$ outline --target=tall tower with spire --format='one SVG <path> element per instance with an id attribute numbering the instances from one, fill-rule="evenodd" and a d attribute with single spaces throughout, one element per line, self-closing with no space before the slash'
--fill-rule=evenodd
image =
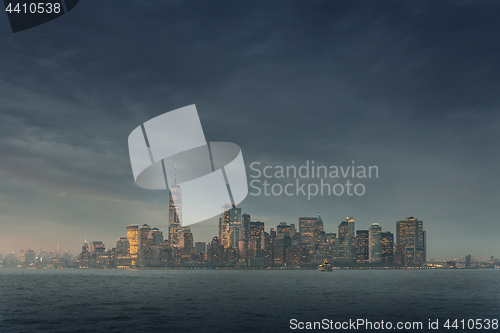
<path id="1" fill-rule="evenodd" d="M 170 247 L 175 248 L 179 248 L 179 238 L 181 230 L 182 212 L 182 191 L 179 185 L 177 185 L 177 178 L 176 163 L 175 165 L 175 176 L 174 185 L 170 186 L 169 205 L 169 217 L 168 238 Z"/>
<path id="2" fill-rule="evenodd" d="M 78 259 L 78 263 L 80 268 L 89 268 L 90 266 L 90 255 L 89 248 L 87 242 L 86 235 L 85 237 L 84 244 L 83 244 L 81 253 L 80 254 Z"/>

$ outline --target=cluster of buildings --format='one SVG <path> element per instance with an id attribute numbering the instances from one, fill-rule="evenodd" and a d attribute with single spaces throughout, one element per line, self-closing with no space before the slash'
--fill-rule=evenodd
<path id="1" fill-rule="evenodd" d="M 202 267 L 301 267 L 314 266 L 325 260 L 341 264 L 355 264 L 421 266 L 426 262 L 425 235 L 422 221 L 412 217 L 396 222 L 396 240 L 391 232 L 383 232 L 378 223 L 373 223 L 368 230 L 355 230 L 354 219 L 348 216 L 338 227 L 338 233 L 326 233 L 321 215 L 317 217 L 302 217 L 298 219 L 298 226 L 284 222 L 266 232 L 264 222 L 251 220 L 251 216 L 232 204 L 224 204 L 219 221 L 218 234 L 208 244 L 204 242 L 195 242 L 190 227 L 182 227 L 182 192 L 178 184 L 170 187 L 168 236 L 164 237 L 163 232 L 146 224 L 140 226 L 136 224 L 127 226 L 126 235 L 118 240 L 114 249 L 106 250 L 102 242 L 95 241 L 90 245 L 85 242 L 77 261 L 80 268 L 137 268 Z"/>
<path id="2" fill-rule="evenodd" d="M 164 238 L 162 231 L 147 225 L 127 225 L 126 236 L 119 238 L 114 249 L 107 250 L 102 242 L 96 241 L 89 244 L 85 241 L 78 259 L 78 268 L 161 268 L 189 266 L 220 267 L 256 267 L 261 268 L 291 266 L 314 266 L 326 259 L 336 264 L 377 265 L 421 266 L 426 262 L 425 234 L 422 221 L 410 216 L 396 223 L 396 241 L 392 232 L 383 232 L 378 223 L 373 223 L 368 230 L 355 230 L 354 218 L 348 217 L 338 225 L 338 233 L 326 233 L 321 215 L 317 217 L 302 217 L 298 219 L 298 230 L 295 224 L 281 223 L 267 232 L 262 221 L 252 221 L 249 214 L 241 212 L 241 208 L 224 205 L 219 222 L 219 235 L 214 237 L 210 243 L 195 242 L 190 227 L 181 227 L 175 215 L 169 222 L 168 239 Z"/>
<path id="3" fill-rule="evenodd" d="M 280 267 L 313 267 L 326 260 L 338 265 L 361 266 L 396 266 L 419 267 L 426 263 L 426 235 L 423 229 L 423 222 L 411 216 L 396 222 L 396 234 L 384 232 L 378 223 L 374 223 L 366 230 L 356 230 L 354 219 L 349 216 L 339 224 L 337 233 L 326 232 L 321 215 L 317 217 L 299 217 L 298 225 L 282 222 L 267 232 L 263 221 L 252 221 L 251 216 L 232 204 L 223 204 L 217 234 L 209 243 L 195 241 L 189 226 L 182 227 L 182 192 L 180 186 L 174 185 L 170 189 L 168 234 L 164 235 L 162 231 L 147 224 L 139 225 L 135 224 L 126 226 L 126 236 L 119 238 L 114 248 L 107 249 L 101 240 L 87 243 L 86 237 L 81 251 L 77 257 L 61 252 L 58 245 L 56 253 L 42 252 L 38 255 L 31 249 L 21 251 L 19 260 L 12 254 L 2 262 L 2 266 L 62 268 L 165 268 L 188 267 L 253 267 L 257 268 Z"/>
<path id="4" fill-rule="evenodd" d="M 41 248 L 38 254 L 34 250 L 30 248 L 20 251 L 18 257 L 14 252 L 4 255 L 0 254 L 0 267 L 5 268 L 77 268 L 77 259 L 67 251 L 63 252 L 57 244 L 56 252 L 44 251 Z"/>

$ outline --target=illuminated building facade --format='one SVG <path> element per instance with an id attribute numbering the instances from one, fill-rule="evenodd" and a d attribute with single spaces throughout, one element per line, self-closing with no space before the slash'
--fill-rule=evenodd
<path id="1" fill-rule="evenodd" d="M 128 225 L 127 228 L 127 238 L 129 242 L 130 246 L 129 255 L 130 253 L 131 266 L 135 267 L 136 266 L 138 265 L 139 253 L 139 228 L 137 224 L 133 224 L 135 225 Z"/>
<path id="2" fill-rule="evenodd" d="M 277 226 L 276 231 L 278 236 L 290 236 L 290 224 L 289 226 L 286 222 L 282 222 Z"/>
<path id="3" fill-rule="evenodd" d="M 367 230 L 357 230 L 356 232 L 357 248 L 357 262 L 360 263 L 365 263 L 369 261 L 369 231 Z"/>
<path id="4" fill-rule="evenodd" d="M 233 204 L 233 206 L 229 211 L 229 215 L 230 237 L 230 245 L 234 248 L 238 248 L 238 243 L 239 239 L 243 237 L 243 232 L 242 219 L 241 208 L 236 208 Z"/>
<path id="5" fill-rule="evenodd" d="M 394 235 L 390 232 L 382 232 L 381 235 L 381 261 L 387 263 L 393 263 L 394 259 Z"/>
<path id="6" fill-rule="evenodd" d="M 144 224 L 140 227 L 139 232 L 139 266 L 142 267 L 146 266 L 151 260 L 149 248 L 152 244 L 151 245 L 152 241 L 148 238 L 151 229 L 150 225 Z"/>
<path id="7" fill-rule="evenodd" d="M 301 236 L 302 240 L 303 243 L 307 245 L 310 250 L 313 251 L 314 247 L 314 241 L 315 231 L 317 230 L 317 226 L 318 218 L 308 217 L 303 217 L 299 218 L 299 232 Z"/>
<path id="8" fill-rule="evenodd" d="M 115 253 L 115 264 L 116 268 L 126 268 L 130 267 L 131 264 L 130 259 L 130 244 L 127 238 L 126 237 L 122 237 L 120 238 L 119 238 L 116 244 Z"/>
<path id="9" fill-rule="evenodd" d="M 90 266 L 90 253 L 86 237 L 85 238 L 84 243 L 82 247 L 82 250 L 79 256 L 78 261 L 78 267 L 81 268 L 89 268 Z"/>
<path id="10" fill-rule="evenodd" d="M 356 258 L 355 243 L 356 245 L 355 232 L 355 226 L 353 217 L 347 216 L 345 221 L 341 222 L 338 228 L 338 258 L 351 261 Z"/>
<path id="11" fill-rule="evenodd" d="M 423 229 L 423 222 L 411 216 L 396 222 L 396 263 L 406 266 L 421 266 L 426 261 L 425 232 Z"/>
<path id="12" fill-rule="evenodd" d="M 232 208 L 232 204 L 228 203 L 222 205 L 222 212 L 221 216 L 219 220 L 219 235 L 218 239 L 220 240 L 223 247 L 226 248 L 230 246 L 230 238 L 231 234 L 230 225 L 230 209 Z"/>
<path id="13" fill-rule="evenodd" d="M 369 261 L 370 263 L 379 262 L 381 261 L 381 228 L 378 223 L 373 223 L 369 228 Z"/>
<path id="14" fill-rule="evenodd" d="M 251 218 L 249 214 L 245 213 L 244 212 L 241 216 L 242 224 L 242 238 L 244 238 L 246 243 L 248 243 L 250 239 L 250 232 L 251 234 L 250 228 Z"/>

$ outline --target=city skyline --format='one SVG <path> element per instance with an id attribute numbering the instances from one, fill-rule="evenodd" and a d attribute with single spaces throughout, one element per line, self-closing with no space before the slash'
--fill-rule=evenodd
<path id="1" fill-rule="evenodd" d="M 80 253 L 76 256 L 60 249 L 59 243 L 55 252 L 42 252 L 37 255 L 33 249 L 20 250 L 18 259 L 15 253 L 0 256 L 4 268 L 109 268 L 127 269 L 206 268 L 309 268 L 313 268 L 320 263 L 332 262 L 336 265 L 354 268 L 374 268 L 378 267 L 395 268 L 490 268 L 499 263 L 493 256 L 486 260 L 477 259 L 470 254 L 459 257 L 465 259 L 427 260 L 426 232 L 423 228 L 423 221 L 411 216 L 396 222 L 397 235 L 383 229 L 378 223 L 372 223 L 368 230 L 356 229 L 354 217 L 348 215 L 338 226 L 338 233 L 325 231 L 322 217 L 299 217 L 298 222 L 298 229 L 294 223 L 282 222 L 266 231 L 263 221 L 251 221 L 251 216 L 232 204 L 223 204 L 219 222 L 219 233 L 209 242 L 196 242 L 189 226 L 182 227 L 175 233 L 169 232 L 166 239 L 160 229 L 144 224 L 140 226 L 136 224 L 126 226 L 126 237 L 120 237 L 113 248 L 107 248 L 103 242 L 95 240 L 88 243 L 86 236 Z"/>
<path id="2" fill-rule="evenodd" d="M 347 216 L 338 226 L 336 230 L 324 230 L 324 221 L 319 212 L 318 217 L 298 217 L 296 223 L 300 228 L 296 232 L 301 234 L 305 244 L 312 244 L 306 239 L 312 239 L 317 222 L 321 223 L 321 230 L 327 234 L 333 234 L 338 243 L 339 256 L 351 260 L 362 262 L 387 262 L 384 258 L 384 244 L 390 244 L 391 252 L 391 262 L 403 265 L 408 264 L 412 266 L 418 255 L 423 264 L 431 258 L 431 262 L 443 262 L 451 258 L 444 258 L 427 257 L 426 233 L 418 230 L 422 230 L 422 221 L 411 216 L 395 221 L 395 232 L 382 227 L 379 223 L 375 222 L 365 229 L 355 227 L 355 221 L 353 216 Z M 198 239 L 191 231 L 191 227 L 180 227 L 172 200 L 171 201 L 169 218 L 172 223 L 178 227 L 175 233 L 170 234 L 171 224 L 167 225 L 167 231 L 165 241 L 173 239 L 173 245 L 167 245 L 174 248 L 179 248 L 180 238 L 185 230 L 191 234 L 190 243 L 194 249 L 196 243 L 209 244 L 216 237 L 220 239 L 220 243 L 224 248 L 231 247 L 238 248 L 238 236 L 247 237 L 246 247 L 250 246 L 248 241 L 252 232 L 250 224 L 260 224 L 259 230 L 264 231 L 269 234 L 273 231 L 280 233 L 280 227 L 295 228 L 295 223 L 281 221 L 274 227 L 261 220 L 251 221 L 249 214 L 229 203 L 222 205 L 223 212 L 219 220 L 218 232 L 207 239 Z M 119 248 L 119 243 L 125 239 L 129 242 L 131 265 L 136 266 L 135 262 L 141 261 L 141 243 L 140 239 L 148 236 L 141 231 L 146 227 L 148 232 L 156 230 L 162 235 L 162 231 L 157 226 L 151 227 L 146 223 L 142 224 L 131 224 L 126 226 L 126 237 L 120 236 L 116 242 L 116 248 Z M 424 254 L 417 254 L 417 245 L 412 245 L 412 259 L 405 259 L 405 245 L 399 247 L 399 243 L 404 244 L 405 231 L 410 228 L 408 223 L 417 223 L 412 230 L 417 233 L 415 239 L 420 239 L 420 249 Z M 177 184 L 170 187 L 179 191 L 177 202 L 182 202 L 180 195 L 180 188 Z M 372 248 L 374 236 L 378 241 L 378 248 Z M 104 246 L 105 242 L 98 240 L 92 240 L 91 244 L 97 242 Z M 234 229 L 241 230 L 242 234 L 234 235 Z M 16 255 L 16 251 L 1 253 L 7 255 L 12 254 Z M 78 251 L 66 251 L 72 255 L 77 255 Z M 58 242 L 55 252 L 61 252 Z M 493 255 L 481 259 L 487 262 Z M 366 249 L 366 254 L 361 253 L 364 245 Z M 87 238 L 85 234 L 84 245 L 87 244 Z M 40 248 L 40 253 L 45 253 L 44 249 Z M 34 250 L 30 245 L 26 249 Z M 47 253 L 54 252 L 47 248 Z M 461 257 L 466 254 L 456 253 Z M 248 234 L 244 235 L 244 228 Z M 25 250 L 21 247 L 21 253 Z M 353 240 L 357 242 L 355 246 Z M 390 236 L 390 240 L 386 237 Z"/>
<path id="3" fill-rule="evenodd" d="M 320 2 L 313 5 L 299 2 L 189 4 L 178 2 L 141 3 L 125 0 L 118 7 L 104 1 L 95 6 L 80 2 L 77 10 L 36 28 L 13 34 L 6 19 L 0 25 L 2 43 L 0 129 L 0 254 L 30 245 L 35 249 L 59 246 L 74 251 L 84 236 L 112 243 L 124 225 L 145 222 L 167 231 L 169 194 L 138 188 L 132 177 L 127 138 L 135 127 L 163 113 L 196 103 L 207 142 L 234 142 L 244 152 L 247 174 L 252 176 L 251 163 L 258 162 L 263 166 L 294 165 L 298 167 L 309 161 L 328 166 L 368 165 L 378 167 L 378 178 L 366 179 L 364 196 L 271 197 L 250 195 L 240 204 L 257 219 L 274 224 L 321 212 L 327 230 L 335 230 L 338 218 L 352 214 L 366 230 L 375 221 L 395 232 L 392 221 L 413 215 L 428 222 L 428 236 L 427 244 L 436 258 L 449 258 L 463 249 L 474 249 L 478 257 L 498 256 L 498 224 L 500 115 L 498 49 L 497 9 L 500 5 L 494 1 L 471 7 L 451 2 L 354 3 Z M 198 239 L 209 238 L 219 226 L 217 217 L 190 228 Z M 101 12 L 114 13 L 111 23 Z M 130 25 L 130 13 L 139 13 Z"/>

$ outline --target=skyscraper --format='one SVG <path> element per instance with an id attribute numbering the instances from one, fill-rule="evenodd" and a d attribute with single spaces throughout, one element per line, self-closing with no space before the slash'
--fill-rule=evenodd
<path id="1" fill-rule="evenodd" d="M 245 240 L 246 243 L 248 243 L 250 239 L 250 220 L 251 218 L 249 214 L 245 213 L 243 213 L 241 217 L 242 221 L 242 236 Z"/>
<path id="2" fill-rule="evenodd" d="M 200 253 L 205 253 L 206 251 L 206 243 L 204 242 L 195 242 L 194 252 L 197 254 Z"/>
<path id="3" fill-rule="evenodd" d="M 396 222 L 396 239 L 397 243 L 396 250 L 396 263 L 406 266 L 421 266 L 426 260 L 425 236 L 425 232 L 423 229 L 423 222 L 411 216 Z"/>
<path id="4" fill-rule="evenodd" d="M 388 263 L 392 263 L 394 255 L 393 256 L 394 248 L 394 237 L 392 233 L 390 232 L 382 232 L 381 235 L 381 258 L 382 262 Z"/>
<path id="5" fill-rule="evenodd" d="M 232 208 L 232 204 L 228 203 L 222 205 L 222 211 L 221 216 L 219 220 L 219 235 L 218 239 L 221 243 L 224 249 L 230 246 L 230 209 Z"/>
<path id="6" fill-rule="evenodd" d="M 378 223 L 373 223 L 369 228 L 369 261 L 370 263 L 375 262 L 380 262 L 381 260 L 381 228 Z"/>
<path id="7" fill-rule="evenodd" d="M 187 226 L 181 228 L 179 240 L 179 248 L 186 248 L 193 247 L 193 238 L 191 230 L 189 226 Z"/>
<path id="8" fill-rule="evenodd" d="M 134 266 L 134 267 L 138 265 L 139 245 L 139 228 L 137 224 L 133 224 L 135 225 L 128 225 L 127 228 L 127 238 L 129 242 L 130 246 L 130 252 L 129 250 L 130 255 L 131 265 Z"/>
<path id="9" fill-rule="evenodd" d="M 182 191 L 179 185 L 178 186 L 175 181 L 174 185 L 170 186 L 169 207 L 169 219 L 168 234 L 169 246 L 172 248 L 179 248 L 179 237 L 181 228 L 182 214 Z"/>
<path id="10" fill-rule="evenodd" d="M 184 262 L 187 261 L 191 260 L 194 253 L 194 239 L 193 235 L 189 226 L 186 226 L 181 228 L 179 240 L 179 247 L 181 256 Z"/>
<path id="11" fill-rule="evenodd" d="M 115 267 L 118 268 L 125 268 L 130 266 L 131 265 L 130 260 L 130 244 L 127 238 L 126 237 L 122 237 L 120 238 L 119 238 L 116 244 L 115 255 Z"/>
<path id="12" fill-rule="evenodd" d="M 250 236 L 248 244 L 248 250 L 249 256 L 255 258 L 259 256 L 261 252 L 262 239 L 262 234 L 264 231 L 264 222 L 257 221 L 255 222 L 250 222 Z"/>
<path id="13" fill-rule="evenodd" d="M 317 227 L 318 218 L 308 217 L 300 217 L 299 220 L 299 232 L 302 239 L 302 242 L 307 245 L 310 249 L 311 250 L 313 250 L 314 242 L 314 237 L 315 231 Z"/>
<path id="14" fill-rule="evenodd" d="M 369 231 L 367 230 L 357 230 L 356 232 L 357 248 L 357 262 L 361 263 L 365 263 L 369 261 Z"/>
<path id="15" fill-rule="evenodd" d="M 290 236 L 290 225 L 289 225 L 285 222 L 281 222 L 277 227 L 276 229 L 277 233 L 278 236 L 282 236 L 280 235 L 286 236 L 284 235 Z"/>
<path id="16" fill-rule="evenodd" d="M 238 242 L 241 237 L 242 239 L 243 233 L 242 216 L 241 212 L 241 208 L 236 208 L 234 204 L 233 206 L 229 211 L 230 236 L 230 245 L 234 248 L 238 248 Z"/>
<path id="17" fill-rule="evenodd" d="M 345 220 L 341 222 L 338 228 L 338 258 L 341 259 L 352 260 L 356 258 L 355 245 L 356 240 L 355 239 L 355 226 L 353 217 L 347 216 Z"/>
<path id="18" fill-rule="evenodd" d="M 224 247 L 223 247 L 219 238 L 218 237 L 214 237 L 210 245 L 209 254 L 209 261 L 215 264 L 219 264 L 223 262 L 224 251 Z"/>
<path id="19" fill-rule="evenodd" d="M 146 224 L 144 224 L 140 227 L 139 232 L 139 264 L 142 268 L 143 267 L 150 263 L 150 253 L 149 248 L 151 244 L 148 243 L 150 243 L 148 237 L 151 230 L 150 226 Z"/>
<path id="20" fill-rule="evenodd" d="M 79 256 L 78 260 L 79 268 L 89 268 L 90 266 L 90 255 L 89 248 L 88 246 L 86 236 L 82 248 L 82 250 Z"/>

